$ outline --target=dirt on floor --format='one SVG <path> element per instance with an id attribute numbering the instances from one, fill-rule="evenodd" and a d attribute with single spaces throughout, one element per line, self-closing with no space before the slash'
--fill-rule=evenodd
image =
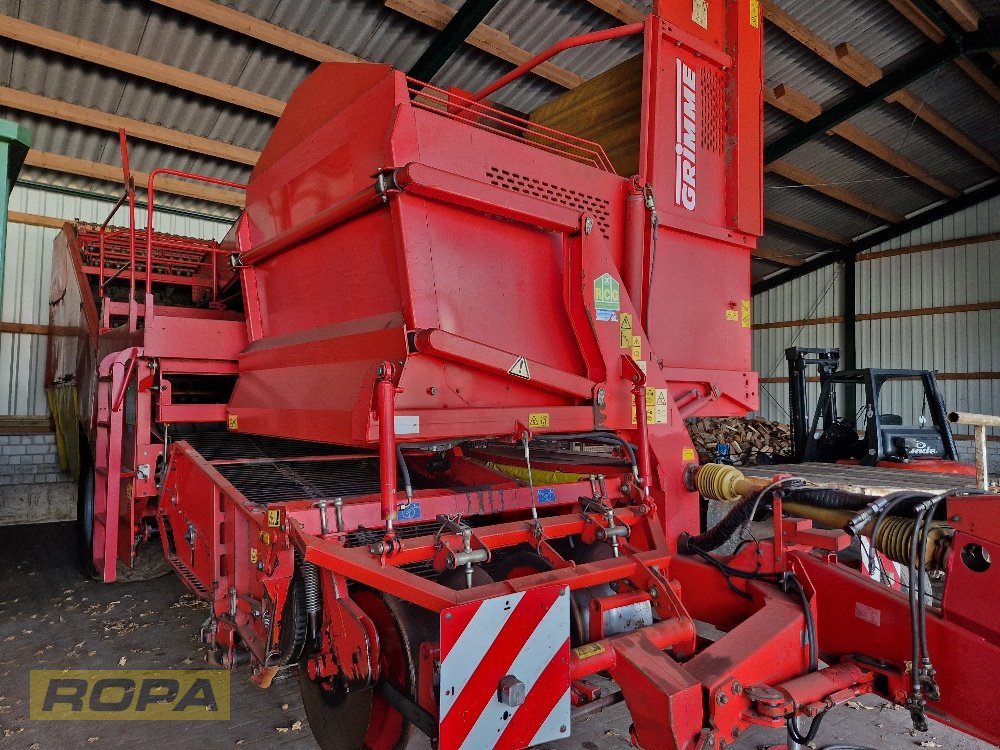
<path id="1" fill-rule="evenodd" d="M 205 666 L 205 653 L 198 632 L 209 611 L 172 575 L 149 582 L 107 585 L 83 578 L 76 563 L 74 529 L 72 523 L 0 528 L 0 748 L 35 750 L 64 750 L 68 748 L 131 748 L 163 742 L 165 747 L 194 748 L 278 747 L 314 750 L 318 747 L 310 732 L 300 700 L 296 678 L 291 669 L 279 673 L 270 689 L 263 691 L 247 680 L 248 669 L 232 673 L 229 721 L 71 721 L 31 720 L 29 709 L 29 677 L 32 670 L 196 669 Z M 912 734 L 908 713 L 870 697 L 836 708 L 823 722 L 815 747 L 844 741 L 883 750 L 908 750 L 925 746 L 953 750 L 985 750 L 991 746 L 933 722 L 929 734 Z M 629 748 L 629 714 L 622 703 L 597 715 L 573 722 L 571 738 L 548 745 L 552 750 Z M 726 747 L 747 750 L 782 742 L 780 731 L 754 729 Z M 431 743 L 416 735 L 408 748 L 426 750 Z"/>

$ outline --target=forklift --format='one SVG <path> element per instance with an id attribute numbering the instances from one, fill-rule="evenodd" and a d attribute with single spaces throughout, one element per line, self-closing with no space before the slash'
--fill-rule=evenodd
<path id="1" fill-rule="evenodd" d="M 789 411 L 792 433 L 792 463 L 823 462 L 968 475 L 975 475 L 975 467 L 959 462 L 955 442 L 933 370 L 871 368 L 840 370 L 840 350 L 836 348 L 813 348 L 791 347 L 785 351 L 789 372 Z M 807 408 L 807 369 L 815 367 L 819 376 L 820 393 L 815 411 L 810 415 Z M 888 400 L 893 401 L 900 414 L 886 412 L 880 407 Z M 919 417 L 904 419 L 903 413 L 912 412 L 919 402 Z"/>

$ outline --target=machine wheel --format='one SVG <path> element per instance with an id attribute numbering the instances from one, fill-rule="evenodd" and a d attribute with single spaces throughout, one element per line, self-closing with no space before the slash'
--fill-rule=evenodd
<path id="1" fill-rule="evenodd" d="M 93 529 L 95 484 L 94 465 L 89 442 L 81 429 L 80 434 L 80 469 L 78 481 L 77 513 L 76 520 L 77 556 L 82 569 L 87 577 L 92 577 L 94 573 L 93 558 Z"/>
<path id="2" fill-rule="evenodd" d="M 306 715 L 315 738 L 322 750 L 402 750 L 407 744 L 413 729 L 412 724 L 385 701 L 376 687 L 348 692 L 340 686 L 333 688 L 310 679 L 304 660 L 299 667 L 299 683 Z M 394 597 L 367 589 L 358 589 L 352 593 L 353 600 L 374 623 L 379 641 L 381 679 L 388 681 L 404 695 L 415 700 L 420 643 L 436 639 L 437 622 L 433 616 Z"/>

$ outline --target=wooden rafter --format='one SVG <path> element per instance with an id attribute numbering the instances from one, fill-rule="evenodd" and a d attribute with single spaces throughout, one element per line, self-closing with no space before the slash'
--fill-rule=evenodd
<path id="1" fill-rule="evenodd" d="M 484 24 L 480 24 L 467 38 L 467 43 L 487 53 L 514 65 L 521 65 L 535 55 L 513 44 L 507 34 Z M 436 0 L 385 0 L 385 6 L 410 18 L 438 30 L 443 29 L 455 14 L 456 10 Z M 574 88 L 584 82 L 585 78 L 547 61 L 535 68 L 534 73 L 566 88 Z"/>
<path id="2" fill-rule="evenodd" d="M 910 0 L 889 0 L 890 4 L 907 20 L 932 41 L 937 44 L 944 42 L 947 38 L 944 32 L 930 19 Z M 965 74 L 996 100 L 1000 103 L 1000 88 L 970 60 L 966 58 L 958 58 L 954 62 Z"/>
<path id="3" fill-rule="evenodd" d="M 774 5 L 771 0 L 763 0 L 766 18 L 822 57 L 839 70 L 866 87 L 883 76 L 881 69 L 854 49 L 850 55 L 838 56 L 837 52 L 843 45 L 834 48 Z M 905 89 L 885 98 L 888 103 L 896 102 L 904 106 L 941 134 L 996 171 L 1000 171 L 1000 163 L 912 93 Z"/>
<path id="4" fill-rule="evenodd" d="M 1000 172 L 1000 161 L 991 154 L 974 142 L 935 110 L 909 91 L 900 91 L 886 99 L 902 106 L 975 158 L 995 171 Z"/>
<path id="5" fill-rule="evenodd" d="M 831 45 L 769 0 L 762 1 L 766 19 L 850 77 L 866 86 L 870 85 L 882 77 L 882 70 L 847 42 L 836 46 Z"/>
<path id="6" fill-rule="evenodd" d="M 764 215 L 765 220 L 778 224 L 827 241 L 835 245 L 846 247 L 850 242 L 849 238 L 844 237 L 790 216 L 765 208 Z"/>
<path id="7" fill-rule="evenodd" d="M 108 113 L 5 87 L 0 87 L 0 106 L 7 107 L 89 127 L 112 132 L 125 128 L 129 136 L 206 156 L 253 166 L 259 157 L 257 151 L 186 133 L 134 119 Z"/>
<path id="8" fill-rule="evenodd" d="M 121 184 L 122 173 L 119 167 L 32 149 L 28 153 L 24 162 L 25 166 L 70 174 Z M 175 178 L 159 177 L 156 183 L 156 191 L 234 207 L 242 208 L 244 204 L 243 194 L 234 190 L 212 187 Z M 138 187 L 145 185 L 149 174 L 132 170 L 132 174 Z"/>
<path id="9" fill-rule="evenodd" d="M 843 122 L 830 131 L 865 151 L 943 194 L 953 198 L 962 194 L 958 190 L 932 175 L 918 165 L 890 147 L 849 122 Z M 819 104 L 786 84 L 772 89 L 765 89 L 764 96 L 765 102 L 802 121 L 808 121 L 819 115 L 822 110 Z"/>
<path id="10" fill-rule="evenodd" d="M 365 62 L 362 59 L 344 51 L 226 6 L 212 0 L 152 0 L 152 2 L 212 24 L 228 29 L 237 33 L 319 62 Z"/>
<path id="11" fill-rule="evenodd" d="M 804 261 L 802 258 L 775 250 L 767 246 L 763 240 L 759 240 L 756 248 L 751 254 L 753 257 L 777 263 L 784 266 L 793 267 L 801 265 Z"/>
<path id="12" fill-rule="evenodd" d="M 0 36 L 25 44 L 33 46 L 211 98 L 273 116 L 280 116 L 285 106 L 284 102 L 194 73 L 27 22 L 8 16 L 0 16 Z"/>
<path id="13" fill-rule="evenodd" d="M 766 170 L 783 177 L 866 213 L 876 216 L 891 224 L 901 222 L 905 217 L 897 213 L 881 207 L 859 195 L 839 186 L 830 184 L 821 177 L 782 160 L 767 165 Z"/>
<path id="14" fill-rule="evenodd" d="M 590 4 L 602 10 L 613 17 L 627 24 L 637 23 L 642 21 L 646 14 L 622 0 L 587 0 Z"/>

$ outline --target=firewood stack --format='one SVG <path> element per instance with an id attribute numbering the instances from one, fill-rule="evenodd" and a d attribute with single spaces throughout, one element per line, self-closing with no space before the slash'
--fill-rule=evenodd
<path id="1" fill-rule="evenodd" d="M 731 417 L 691 419 L 687 422 L 688 430 L 702 463 L 712 462 L 716 460 L 718 444 L 723 443 L 730 445 L 730 458 L 735 465 L 753 465 L 769 462 L 777 462 L 791 453 L 791 437 L 789 425 L 758 418 L 747 419 Z"/>

